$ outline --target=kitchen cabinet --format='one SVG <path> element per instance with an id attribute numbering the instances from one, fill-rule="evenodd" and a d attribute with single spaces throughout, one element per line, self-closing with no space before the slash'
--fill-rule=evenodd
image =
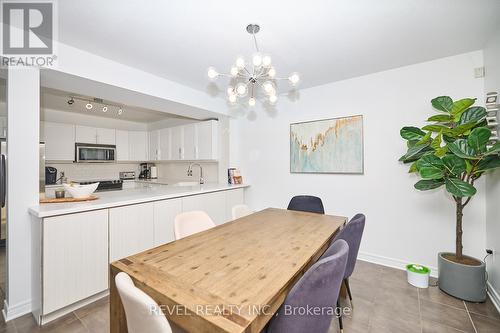
<path id="1" fill-rule="evenodd" d="M 103 128 L 98 128 L 96 129 L 97 139 L 97 144 L 102 144 L 115 145 L 116 143 L 116 131 L 115 129 Z"/>
<path id="2" fill-rule="evenodd" d="M 46 160 L 73 161 L 75 156 L 75 125 L 49 122 L 43 122 L 43 139 L 45 142 L 45 152 Z"/>
<path id="3" fill-rule="evenodd" d="M 75 137 L 76 142 L 82 143 L 99 144 L 105 144 L 114 145 L 116 141 L 115 138 L 115 130 L 106 128 L 99 128 L 84 126 L 77 125 L 75 131 Z"/>
<path id="4" fill-rule="evenodd" d="M 42 250 L 42 262 L 43 272 L 42 277 L 43 313 L 49 313 L 108 289 L 108 209 L 53 217 L 44 219 Z"/>
<path id="5" fill-rule="evenodd" d="M 200 122 L 195 124 L 196 128 L 196 159 L 205 160 L 214 160 L 218 159 L 218 121 L 212 120 L 208 121 Z"/>
<path id="6" fill-rule="evenodd" d="M 154 246 L 158 246 L 175 240 L 174 231 L 174 221 L 176 215 L 182 212 L 182 198 L 177 198 L 168 200 L 158 201 L 154 203 Z"/>
<path id="7" fill-rule="evenodd" d="M 129 133 L 128 131 L 120 130 L 116 130 L 116 147 L 117 161 L 128 161 L 130 160 L 129 155 Z"/>
<path id="8" fill-rule="evenodd" d="M 149 132 L 149 160 L 154 161 L 160 160 L 160 131 L 158 130 L 154 130 Z"/>
<path id="9" fill-rule="evenodd" d="M 171 132 L 170 128 L 165 128 L 160 130 L 159 131 L 159 147 L 161 160 L 170 160 L 172 159 L 171 152 Z"/>
<path id="10" fill-rule="evenodd" d="M 131 255 L 148 249 L 154 247 L 154 203 L 139 204 L 109 209 L 109 261 L 112 262 Z"/>
<path id="11" fill-rule="evenodd" d="M 146 131 L 129 131 L 129 161 L 148 161 L 148 135 Z"/>
<path id="12" fill-rule="evenodd" d="M 96 142 L 96 137 L 97 135 L 96 128 L 92 127 L 85 126 L 81 126 L 77 125 L 75 128 L 75 141 L 79 143 L 86 143 L 95 144 Z"/>
<path id="13" fill-rule="evenodd" d="M 245 200 L 244 199 L 244 189 L 240 188 L 241 189 L 236 189 L 225 191 L 226 195 L 225 210 L 226 208 L 226 217 L 225 221 L 227 222 L 232 220 L 232 208 L 236 205 L 244 204 Z"/>
<path id="14" fill-rule="evenodd" d="M 192 160 L 196 159 L 196 126 L 193 122 L 193 124 L 188 124 L 183 126 L 183 147 L 182 151 L 183 151 L 182 159 L 188 160 Z"/>
<path id="15" fill-rule="evenodd" d="M 211 218 L 216 224 L 221 224 L 227 222 L 226 213 L 226 196 L 225 191 L 218 191 L 220 192 L 215 192 L 198 195 L 190 196 L 182 198 L 182 206 L 183 212 L 199 210 L 205 211 Z"/>
<path id="16" fill-rule="evenodd" d="M 172 160 L 179 160 L 183 159 L 183 139 L 184 139 L 183 135 L 184 131 L 183 126 L 179 126 L 171 128 L 171 156 Z"/>

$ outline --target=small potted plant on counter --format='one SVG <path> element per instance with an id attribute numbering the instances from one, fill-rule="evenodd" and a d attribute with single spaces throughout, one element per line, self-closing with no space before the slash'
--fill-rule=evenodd
<path id="1" fill-rule="evenodd" d="M 491 131 L 487 126 L 487 112 L 484 107 L 474 106 L 475 99 L 467 98 L 456 101 L 447 96 L 438 96 L 431 101 L 432 105 L 439 113 L 427 119 L 430 124 L 421 128 L 415 127 L 403 127 L 400 132 L 401 136 L 407 141 L 408 152 L 399 159 L 404 163 L 411 163 L 409 172 L 416 173 L 422 178 L 413 186 L 417 189 L 423 191 L 436 189 L 444 186 L 448 194 L 452 197 L 456 207 L 456 236 L 455 253 L 443 252 L 438 254 L 439 287 L 448 294 L 468 301 L 481 302 L 486 300 L 485 262 L 463 254 L 462 235 L 463 231 L 462 227 L 464 210 L 476 193 L 475 183 L 484 173 L 500 166 L 500 142 L 490 141 Z"/>

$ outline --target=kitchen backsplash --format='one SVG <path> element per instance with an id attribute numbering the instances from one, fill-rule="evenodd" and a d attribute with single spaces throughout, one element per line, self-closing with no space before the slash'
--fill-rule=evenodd
<path id="1" fill-rule="evenodd" d="M 102 164 L 96 163 L 47 163 L 46 166 L 51 166 L 57 168 L 59 178 L 61 170 L 65 172 L 65 176 L 70 181 L 87 181 L 96 180 L 119 179 L 119 171 L 136 171 L 136 179 L 139 174 L 139 163 L 106 163 Z M 184 181 L 197 181 L 199 178 L 199 167 L 193 167 L 193 177 L 187 176 L 187 168 L 191 162 L 162 162 L 155 165 L 158 167 L 158 177 L 171 180 Z M 218 162 L 203 162 L 202 164 L 204 175 L 205 182 L 218 182 Z"/>
<path id="2" fill-rule="evenodd" d="M 168 179 L 182 181 L 195 181 L 199 180 L 199 167 L 193 167 L 193 176 L 187 176 L 187 170 L 190 162 L 164 162 L 160 163 L 155 163 L 158 168 L 158 177 Z M 204 177 L 205 182 L 218 182 L 218 162 L 204 162 L 199 164 L 202 164 Z"/>
<path id="3" fill-rule="evenodd" d="M 86 164 L 84 163 L 47 163 L 46 166 L 51 166 L 57 168 L 59 178 L 61 170 L 65 172 L 65 177 L 67 177 L 69 181 L 80 181 L 103 180 L 108 180 L 119 179 L 119 171 L 135 171 L 138 178 L 139 173 L 139 163 L 111 163 L 107 164 L 91 163 Z"/>

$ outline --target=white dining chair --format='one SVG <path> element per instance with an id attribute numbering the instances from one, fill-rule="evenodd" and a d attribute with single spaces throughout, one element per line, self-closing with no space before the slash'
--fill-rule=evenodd
<path id="1" fill-rule="evenodd" d="M 232 219 L 234 220 L 251 214 L 255 212 L 254 211 L 250 209 L 247 205 L 243 204 L 239 204 L 232 207 Z"/>
<path id="2" fill-rule="evenodd" d="M 115 283 L 121 299 L 125 312 L 128 331 L 130 333 L 141 333 L 145 332 L 152 333 L 172 333 L 172 329 L 166 317 L 160 312 L 158 304 L 149 296 L 141 290 L 136 287 L 129 275 L 123 272 L 119 272 L 115 277 Z"/>
<path id="3" fill-rule="evenodd" d="M 191 211 L 182 213 L 176 215 L 174 222 L 174 232 L 176 240 L 186 237 L 193 234 L 207 230 L 215 226 L 215 224 L 205 211 Z"/>

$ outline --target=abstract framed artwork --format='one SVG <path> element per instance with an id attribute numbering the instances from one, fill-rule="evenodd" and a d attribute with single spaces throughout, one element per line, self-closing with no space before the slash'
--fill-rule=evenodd
<path id="1" fill-rule="evenodd" d="M 362 115 L 356 115 L 347 117 L 317 120 L 290 124 L 290 173 L 343 173 L 362 174 L 364 170 L 363 143 L 363 119 Z"/>

